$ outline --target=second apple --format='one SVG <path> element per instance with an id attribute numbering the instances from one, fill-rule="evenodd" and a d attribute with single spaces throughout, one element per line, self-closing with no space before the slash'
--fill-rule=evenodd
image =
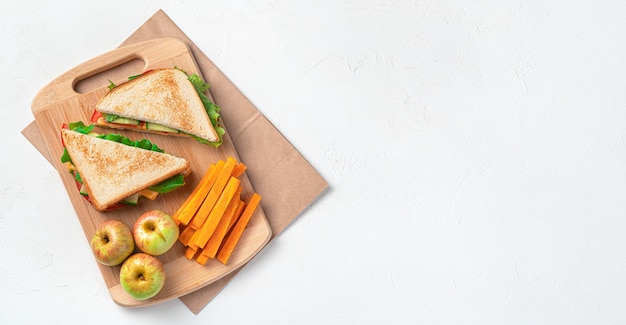
<path id="1" fill-rule="evenodd" d="M 163 254 L 169 250 L 177 241 L 179 234 L 179 230 L 178 226 L 170 215 L 160 210 L 152 210 L 145 213 L 138 218 L 133 228 L 133 235 L 136 247 L 145 253 L 156 256 Z"/>

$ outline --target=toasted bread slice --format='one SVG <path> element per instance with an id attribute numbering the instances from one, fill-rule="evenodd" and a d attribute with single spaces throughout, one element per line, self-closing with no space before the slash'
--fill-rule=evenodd
<path id="1" fill-rule="evenodd" d="M 157 184 L 175 175 L 187 173 L 190 167 L 186 159 L 164 153 L 139 148 L 108 140 L 102 139 L 63 128 L 62 133 L 63 141 L 75 168 L 79 173 L 86 188 L 90 199 L 97 210 L 103 211 L 127 197 L 149 187 Z"/>
<path id="2" fill-rule="evenodd" d="M 102 97 L 95 107 L 96 111 L 135 120 L 158 124 L 203 138 L 211 142 L 219 142 L 219 136 L 214 128 L 201 100 L 196 90 L 186 74 L 180 70 L 172 68 L 163 68 L 149 71 L 133 79 L 118 85 Z M 101 120 L 97 125 L 138 130 L 136 126 L 112 125 Z M 150 130 L 142 129 L 141 131 L 150 132 Z"/>

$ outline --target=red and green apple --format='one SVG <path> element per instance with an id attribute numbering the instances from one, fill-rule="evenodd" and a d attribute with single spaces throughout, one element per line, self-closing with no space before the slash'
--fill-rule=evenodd
<path id="1" fill-rule="evenodd" d="M 126 259 L 122 265 L 120 271 L 120 283 L 122 287 L 129 295 L 138 300 L 144 300 L 149 299 L 158 294 L 165 284 L 166 276 L 164 267 L 159 259 L 151 255 L 143 253 L 135 253 Z"/>
<path id="2" fill-rule="evenodd" d="M 163 254 L 169 250 L 176 242 L 179 236 L 179 227 L 170 215 L 160 210 L 151 210 L 140 216 L 135 223 L 133 229 L 133 235 L 136 246 L 143 252 L 155 256 Z"/>
<path id="3" fill-rule="evenodd" d="M 130 229 L 126 224 L 119 220 L 113 219 L 109 219 L 100 224 L 97 228 L 90 242 L 91 247 L 96 260 L 103 265 L 111 266 L 120 265 L 129 256 L 134 252 L 134 244 L 133 235 Z"/>

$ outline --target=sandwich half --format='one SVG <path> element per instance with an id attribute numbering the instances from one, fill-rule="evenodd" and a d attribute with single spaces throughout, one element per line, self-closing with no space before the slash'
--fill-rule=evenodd
<path id="1" fill-rule="evenodd" d="M 130 77 L 128 81 L 118 85 L 110 84 L 110 90 L 97 103 L 91 121 L 99 126 L 125 129 L 170 135 L 184 136 L 191 137 L 203 143 L 219 146 L 222 142 L 222 136 L 225 132 L 220 123 L 220 108 L 210 100 L 205 94 L 209 86 L 197 75 L 188 76 L 184 71 L 176 68 L 165 68 L 146 71 L 140 75 Z"/>
<path id="2" fill-rule="evenodd" d="M 165 153 L 159 147 L 147 140 L 134 141 L 118 134 L 99 134 L 92 131 L 94 125 L 86 126 L 81 122 L 65 125 L 61 130 L 64 152 L 61 161 L 67 165 L 69 171 L 74 175 L 77 186 L 81 194 L 99 211 L 106 211 L 126 205 L 136 205 L 140 197 L 144 197 L 154 200 L 159 193 L 166 193 L 184 185 L 184 177 L 190 173 L 190 164 L 186 159 Z"/>

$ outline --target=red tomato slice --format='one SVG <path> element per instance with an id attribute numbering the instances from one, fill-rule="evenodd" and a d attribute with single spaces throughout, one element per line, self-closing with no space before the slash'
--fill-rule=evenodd
<path id="1" fill-rule="evenodd" d="M 69 129 L 69 127 L 67 123 L 63 123 L 61 127 L 61 129 Z M 60 133 L 61 137 L 61 142 L 63 147 L 65 147 L 65 144 L 62 136 L 62 132 Z"/>
<path id="2" fill-rule="evenodd" d="M 94 123 L 96 123 L 101 116 L 102 118 L 102 113 L 96 110 L 95 109 L 91 117 L 90 121 Z"/>

